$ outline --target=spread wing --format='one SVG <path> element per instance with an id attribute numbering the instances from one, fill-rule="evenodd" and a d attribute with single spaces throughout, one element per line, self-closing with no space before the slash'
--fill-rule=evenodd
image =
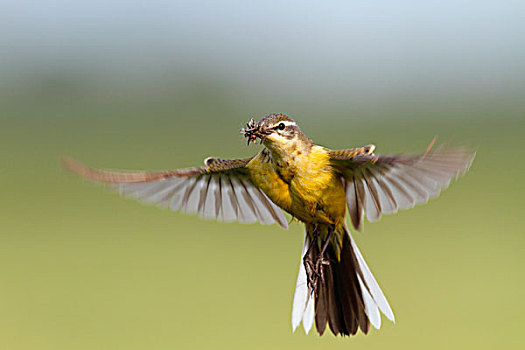
<path id="1" fill-rule="evenodd" d="M 124 196 L 136 198 L 147 203 L 153 203 L 172 210 L 187 213 L 197 213 L 202 217 L 209 219 L 213 218 L 227 222 L 238 221 L 242 223 L 252 223 L 258 221 L 263 224 L 270 224 L 277 223 L 283 227 L 288 229 L 288 223 L 281 209 L 268 199 L 266 195 L 251 182 L 248 170 L 244 167 L 252 158 L 243 159 L 225 160 L 214 158 L 206 158 L 204 167 L 159 171 L 122 171 L 106 170 L 90 168 L 74 160 L 67 158 L 62 160 L 65 168 L 95 182 L 107 184 L 116 189 Z"/>
<path id="2" fill-rule="evenodd" d="M 435 151 L 413 156 L 384 156 L 365 151 L 359 152 L 352 150 L 331 151 L 331 162 L 340 173 L 345 186 L 346 192 L 347 205 L 352 223 L 357 230 L 361 230 L 365 213 L 369 221 L 378 221 L 382 214 L 394 213 L 398 210 L 410 208 L 417 204 L 426 202 L 431 198 L 438 196 L 441 190 L 447 187 L 452 180 L 468 170 L 474 158 L 475 153 L 463 148 L 447 149 L 439 146 Z"/>

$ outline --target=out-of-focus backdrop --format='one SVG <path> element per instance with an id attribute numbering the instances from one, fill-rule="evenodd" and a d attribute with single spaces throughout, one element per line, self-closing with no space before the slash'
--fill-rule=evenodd
<path id="1" fill-rule="evenodd" d="M 520 348 L 525 320 L 525 233 L 523 228 L 525 88 L 525 3 L 521 1 L 337 1 L 333 2 L 159 1 L 47 1 L 7 1 L 0 5 L 0 349 L 319 349 L 371 349 Z M 290 331 L 291 305 L 303 236 L 301 225 L 292 224 L 289 231 L 267 226 L 216 223 L 127 201 L 60 169 L 59 157 L 66 154 L 98 167 L 157 169 L 200 165 L 206 156 L 236 157 L 254 154 L 260 146 L 247 147 L 238 130 L 251 117 L 259 118 L 270 112 L 289 113 L 316 142 L 336 149 L 375 143 L 378 153 L 423 151 L 435 134 L 442 142 L 471 145 L 479 151 L 470 172 L 431 203 L 365 225 L 365 232 L 354 235 L 397 315 L 395 326 L 384 319 L 382 330 L 344 339 Z"/>

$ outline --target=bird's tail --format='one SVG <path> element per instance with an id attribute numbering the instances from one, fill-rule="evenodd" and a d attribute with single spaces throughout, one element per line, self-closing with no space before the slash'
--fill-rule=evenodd
<path id="1" fill-rule="evenodd" d="M 313 262 L 318 256 L 320 249 L 317 243 L 309 250 L 312 233 L 307 231 L 313 228 L 306 227 L 305 239 L 294 298 L 292 316 L 292 325 L 294 332 L 301 322 L 307 334 L 315 321 L 317 330 L 320 335 L 324 333 L 327 322 L 334 335 L 355 335 L 359 328 L 366 334 L 371 324 L 379 330 L 381 323 L 380 311 L 390 320 L 394 323 L 394 315 L 386 299 L 346 227 L 342 225 L 337 227 L 334 237 L 342 237 L 337 249 L 333 248 L 335 244 L 330 244 L 323 257 L 326 262 L 321 265 L 322 275 L 314 292 L 309 286 L 307 274 L 303 262 L 304 256 L 308 253 Z M 340 250 L 339 254 L 335 250 Z"/>

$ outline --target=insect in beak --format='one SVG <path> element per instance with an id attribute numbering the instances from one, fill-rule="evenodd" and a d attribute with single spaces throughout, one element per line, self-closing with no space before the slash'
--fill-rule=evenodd
<path id="1" fill-rule="evenodd" d="M 246 128 L 242 128 L 240 132 L 247 138 L 247 146 L 248 144 L 249 146 L 250 142 L 256 143 L 258 137 L 260 140 L 260 144 L 262 144 L 264 140 L 267 136 L 270 133 L 267 131 L 257 123 L 255 122 L 253 118 L 246 124 Z"/>

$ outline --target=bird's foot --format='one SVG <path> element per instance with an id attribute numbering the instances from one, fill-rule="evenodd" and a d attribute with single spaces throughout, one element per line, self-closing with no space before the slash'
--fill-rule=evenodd
<path id="1" fill-rule="evenodd" d="M 324 259 L 322 255 L 320 255 L 313 261 L 311 259 L 305 256 L 304 263 L 305 268 L 307 276 L 307 282 L 308 288 L 312 291 L 316 293 L 319 282 L 324 282 L 324 271 L 323 266 L 327 266 L 331 264 L 330 260 Z"/>

